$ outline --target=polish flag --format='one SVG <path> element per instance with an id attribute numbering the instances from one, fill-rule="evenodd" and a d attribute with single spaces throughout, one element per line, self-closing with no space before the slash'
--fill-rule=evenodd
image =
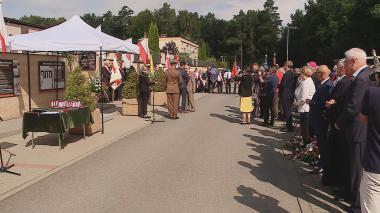
<path id="1" fill-rule="evenodd" d="M 148 40 L 147 38 L 143 38 L 138 44 L 140 53 L 140 56 L 141 60 L 145 63 L 143 64 L 148 64 L 149 62 L 150 55 L 149 52 Z"/>
<path id="2" fill-rule="evenodd" d="M 122 83 L 122 76 L 120 72 L 120 70 L 117 59 L 117 54 L 115 54 L 113 64 L 111 75 L 110 82 L 110 84 L 113 90 L 116 90 Z"/>
<path id="3" fill-rule="evenodd" d="M 8 44 L 9 46 L 8 39 L 8 34 L 4 20 L 2 10 L 2 6 L 3 0 L 0 0 L 0 36 L 1 48 L 3 56 L 7 55 L 6 54 Z"/>

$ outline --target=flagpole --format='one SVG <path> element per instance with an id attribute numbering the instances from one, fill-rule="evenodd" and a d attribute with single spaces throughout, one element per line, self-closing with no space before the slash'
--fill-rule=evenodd
<path id="1" fill-rule="evenodd" d="M 31 78 L 30 63 L 30 53 L 28 50 L 27 55 L 27 60 L 28 66 L 27 64 L 28 74 L 28 97 L 29 113 L 31 110 L 31 106 L 32 108 L 31 103 Z"/>
<path id="2" fill-rule="evenodd" d="M 103 74 L 102 70 L 103 66 L 102 65 L 103 61 L 102 56 L 103 52 L 102 54 L 102 47 L 100 47 L 100 52 L 99 65 L 99 69 L 101 81 L 101 89 L 100 93 L 101 101 L 101 119 L 102 125 L 102 129 L 101 131 L 103 135 L 104 133 L 104 103 L 105 97 L 104 97 L 105 95 L 103 89 Z"/>

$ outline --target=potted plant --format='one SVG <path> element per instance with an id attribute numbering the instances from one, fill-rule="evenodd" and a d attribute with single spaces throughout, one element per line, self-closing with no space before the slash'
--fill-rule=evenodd
<path id="1" fill-rule="evenodd" d="M 154 96 L 154 105 L 159 106 L 165 106 L 167 103 L 167 96 L 165 91 L 166 85 L 165 78 L 165 74 L 162 67 L 160 67 L 155 73 L 153 79 L 154 82 L 157 82 L 152 87 L 153 92 L 152 93 L 150 99 L 150 103 L 152 106 L 153 102 L 153 94 Z M 153 93 L 154 91 L 154 95 Z"/>
<path id="2" fill-rule="evenodd" d="M 138 108 L 139 110 L 138 103 L 138 81 L 139 75 L 134 69 L 130 69 L 126 77 L 126 81 L 122 91 L 122 98 L 123 96 L 122 105 L 122 115 L 138 116 Z"/>
<path id="3" fill-rule="evenodd" d="M 80 101 L 81 105 L 89 107 L 91 111 L 94 122 L 93 124 L 90 124 L 85 127 L 85 131 L 86 135 L 91 135 L 101 130 L 100 119 L 100 110 L 96 106 L 96 94 L 91 92 L 91 87 L 85 75 L 81 71 L 79 67 L 78 67 L 71 71 L 68 78 L 67 87 L 65 91 L 64 99 L 68 101 Z M 70 134 L 83 134 L 83 127 L 79 127 L 70 130 Z"/>

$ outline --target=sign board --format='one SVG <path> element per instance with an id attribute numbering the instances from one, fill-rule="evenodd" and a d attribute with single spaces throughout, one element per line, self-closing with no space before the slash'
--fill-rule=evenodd
<path id="1" fill-rule="evenodd" d="M 91 70 L 95 71 L 96 69 L 96 53 L 94 52 L 88 52 L 80 54 L 80 57 L 79 64 L 82 70 Z"/>
<path id="2" fill-rule="evenodd" d="M 14 78 L 13 65 L 13 61 L 11 60 L 0 60 L 0 97 L 5 97 L 14 96 Z"/>
<path id="3" fill-rule="evenodd" d="M 40 90 L 53 90 L 57 88 L 57 83 L 58 85 L 58 89 L 64 89 L 65 87 L 65 63 L 63 62 L 59 62 L 58 67 L 58 74 L 57 71 L 57 62 L 47 61 L 40 61 L 39 64 L 39 82 Z"/>
<path id="4" fill-rule="evenodd" d="M 14 82 L 14 94 L 17 96 L 21 95 L 21 91 L 20 78 L 20 66 L 19 61 L 15 60 L 13 62 L 13 66 Z"/>

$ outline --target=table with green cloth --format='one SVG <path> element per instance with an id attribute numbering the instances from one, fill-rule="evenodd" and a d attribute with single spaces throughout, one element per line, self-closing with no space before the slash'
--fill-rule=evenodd
<path id="1" fill-rule="evenodd" d="M 35 145 L 33 132 L 40 132 L 55 133 L 59 134 L 59 149 L 63 148 L 62 147 L 61 141 L 63 141 L 64 133 L 68 130 L 73 128 L 82 127 L 85 129 L 84 126 L 94 122 L 91 111 L 88 107 L 83 107 L 79 108 L 57 109 L 47 109 L 29 112 L 25 112 L 23 116 L 23 130 L 22 135 L 25 140 L 27 136 L 30 131 L 32 134 L 32 149 Z"/>

